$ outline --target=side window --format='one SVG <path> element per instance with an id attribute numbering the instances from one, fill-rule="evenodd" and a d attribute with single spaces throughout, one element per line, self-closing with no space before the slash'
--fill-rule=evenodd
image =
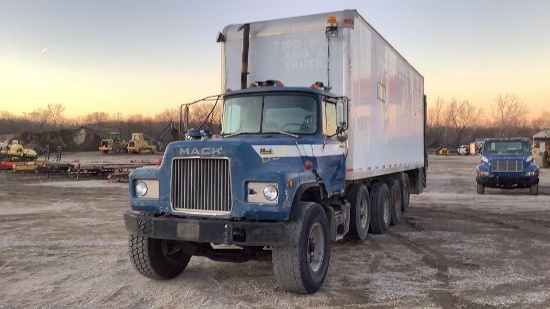
<path id="1" fill-rule="evenodd" d="M 336 134 L 337 130 L 336 104 L 335 103 L 327 102 L 325 101 L 323 105 L 323 118 L 324 120 L 323 133 L 328 136 Z"/>

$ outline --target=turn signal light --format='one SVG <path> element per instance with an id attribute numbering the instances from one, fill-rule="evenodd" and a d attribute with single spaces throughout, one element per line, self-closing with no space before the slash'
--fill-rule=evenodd
<path id="1" fill-rule="evenodd" d="M 310 170 L 313 166 L 313 163 L 309 160 L 308 160 L 304 162 L 304 167 L 306 170 Z"/>

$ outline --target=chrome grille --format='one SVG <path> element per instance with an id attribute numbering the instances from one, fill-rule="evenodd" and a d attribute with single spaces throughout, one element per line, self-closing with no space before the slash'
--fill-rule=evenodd
<path id="1" fill-rule="evenodd" d="M 522 172 L 523 168 L 523 164 L 522 160 L 494 160 L 492 163 L 492 171 L 495 172 Z"/>
<path id="2" fill-rule="evenodd" d="M 175 211 L 179 211 L 199 213 L 229 213 L 231 210 L 231 187 L 229 163 L 229 159 L 207 158 L 180 158 L 172 160 L 171 200 L 172 206 Z"/>

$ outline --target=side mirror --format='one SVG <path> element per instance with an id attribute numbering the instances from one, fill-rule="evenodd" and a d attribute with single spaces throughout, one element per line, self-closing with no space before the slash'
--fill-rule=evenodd
<path id="1" fill-rule="evenodd" d="M 338 134 L 337 135 L 336 137 L 339 142 L 343 142 L 347 141 L 348 137 L 347 133 L 344 131 L 343 131 Z"/>
<path id="2" fill-rule="evenodd" d="M 337 101 L 337 125 L 340 131 L 344 131 L 347 130 L 348 126 L 348 99 L 345 97 L 339 97 Z"/>

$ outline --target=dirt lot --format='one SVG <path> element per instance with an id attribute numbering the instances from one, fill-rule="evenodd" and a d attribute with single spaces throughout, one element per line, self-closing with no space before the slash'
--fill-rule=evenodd
<path id="1" fill-rule="evenodd" d="M 123 214 L 128 208 L 127 183 L 109 183 L 103 179 L 75 180 L 60 176 L 49 180 L 43 177 L 0 172 L 0 308 L 225 308 L 326 308 L 349 307 L 374 308 L 550 308 L 550 170 L 543 170 L 539 196 L 530 196 L 528 190 L 503 190 L 487 189 L 485 196 L 475 194 L 474 168 L 480 157 L 430 156 L 428 187 L 423 194 L 411 197 L 411 203 L 402 223 L 385 235 L 369 235 L 365 241 L 333 243 L 329 273 L 321 290 L 313 295 L 296 295 L 278 290 L 270 263 L 257 261 L 237 264 L 215 262 L 194 256 L 184 274 L 171 281 L 156 281 L 145 278 L 132 269 L 127 253 L 127 234 L 124 228 Z M 125 162 L 137 156 L 102 155 L 95 153 L 65 154 L 64 160 Z M 140 157 L 151 159 L 159 156 L 148 155 Z"/>

